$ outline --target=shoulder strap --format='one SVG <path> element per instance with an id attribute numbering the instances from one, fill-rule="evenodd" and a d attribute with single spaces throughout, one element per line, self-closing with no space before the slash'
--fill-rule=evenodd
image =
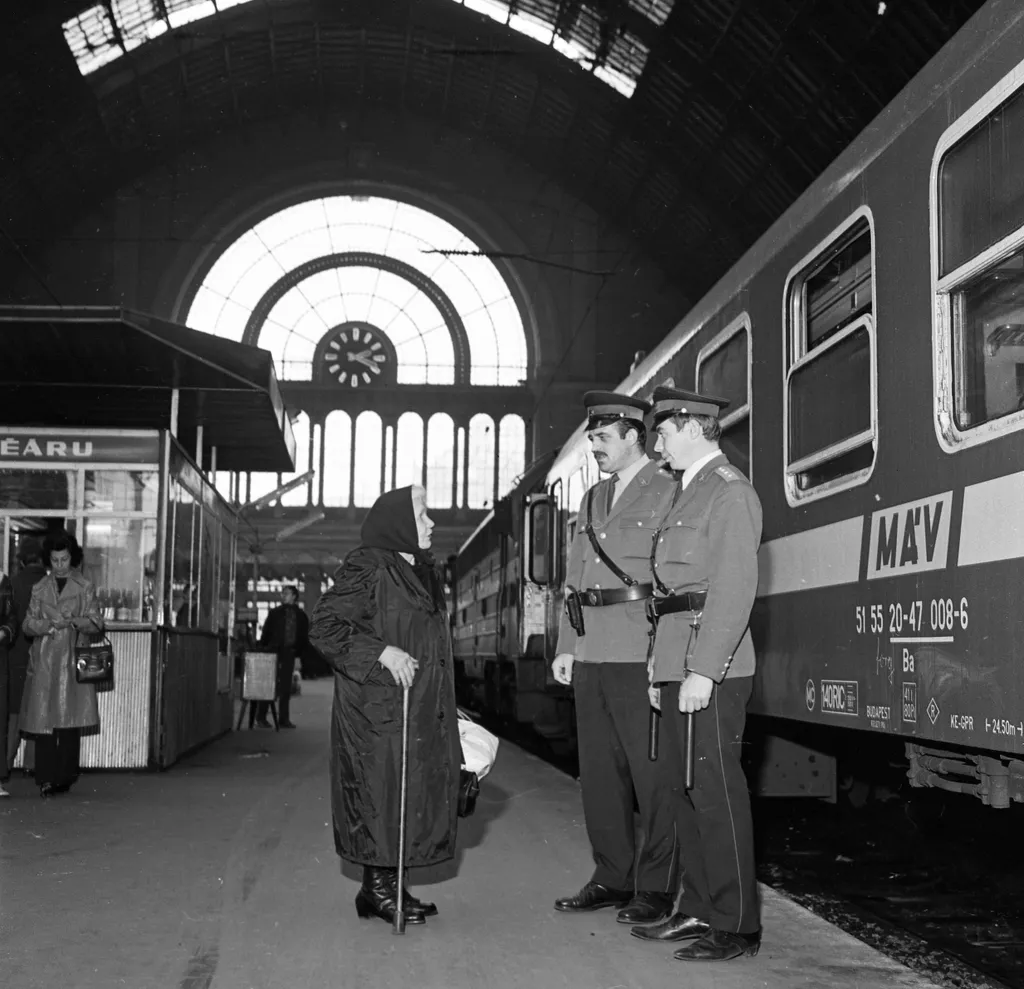
<path id="1" fill-rule="evenodd" d="M 594 532 L 592 521 L 592 515 L 594 492 L 597 485 L 593 485 L 588 492 L 587 501 L 587 523 L 584 529 L 593 548 L 598 557 L 613 574 L 618 579 L 631 588 L 639 582 L 621 569 L 604 551 Z"/>
<path id="2" fill-rule="evenodd" d="M 660 594 L 666 595 L 671 593 L 671 589 L 666 586 L 660 578 L 656 565 L 656 551 L 661 534 L 667 526 L 663 524 L 656 531 L 653 539 L 650 554 L 650 568 L 656 588 Z M 670 517 L 676 506 L 683 490 L 682 484 L 680 480 L 675 491 L 668 511 L 665 516 L 666 520 Z"/>
<path id="3" fill-rule="evenodd" d="M 715 468 L 714 472 L 724 479 L 728 483 L 743 479 L 743 475 L 729 464 L 723 464 Z"/>

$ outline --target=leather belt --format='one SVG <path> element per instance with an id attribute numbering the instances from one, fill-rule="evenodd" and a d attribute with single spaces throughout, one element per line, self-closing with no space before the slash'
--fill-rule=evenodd
<path id="1" fill-rule="evenodd" d="M 703 610 L 706 600 L 706 592 L 686 592 L 662 597 L 653 597 L 648 601 L 647 608 L 648 613 L 656 619 L 668 614 L 684 612 L 699 612 Z"/>
<path id="2" fill-rule="evenodd" d="M 581 605 L 591 607 L 600 607 L 650 598 L 653 592 L 653 583 L 643 583 L 629 587 L 606 589 L 599 588 L 587 589 L 579 592 Z"/>

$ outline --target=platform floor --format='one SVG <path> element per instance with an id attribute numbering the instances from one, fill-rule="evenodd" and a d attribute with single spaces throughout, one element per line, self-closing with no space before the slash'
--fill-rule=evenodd
<path id="1" fill-rule="evenodd" d="M 579 887 L 592 872 L 577 783 L 510 744 L 503 747 L 472 819 L 462 822 L 458 857 L 450 866 L 413 877 L 417 893 L 437 901 L 441 915 L 397 938 L 383 921 L 359 921 L 352 905 L 357 886 L 355 870 L 341 870 L 332 846 L 327 775 L 327 733 L 331 684 L 314 680 L 292 706 L 297 732 L 241 731 L 212 744 L 164 774 L 90 773 L 66 796 L 43 801 L 30 779 L 14 776 L 11 799 L 0 802 L 0 983 L 7 989 L 440 989 L 687 989 L 759 989 L 932 987 L 930 983 L 768 889 L 763 891 L 764 941 L 758 957 L 702 967 L 675 962 L 670 947 L 651 946 L 630 937 L 610 911 L 571 917 L 552 910 L 553 899 Z"/>

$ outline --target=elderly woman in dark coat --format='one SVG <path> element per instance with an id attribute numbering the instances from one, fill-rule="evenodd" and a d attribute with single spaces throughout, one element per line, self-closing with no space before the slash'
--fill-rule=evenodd
<path id="1" fill-rule="evenodd" d="M 409 730 L 406 865 L 429 866 L 454 857 L 461 756 L 455 700 L 450 630 L 441 581 L 427 553 L 433 524 L 427 515 L 422 487 L 406 487 L 383 494 L 369 511 L 361 531 L 361 545 L 351 552 L 336 573 L 334 586 L 319 601 L 312 615 L 310 638 L 334 669 L 335 683 L 331 738 L 331 778 L 335 847 L 341 858 L 364 866 L 363 882 L 355 901 L 358 913 L 391 921 L 396 910 L 403 687 L 409 687 Z M 404 898 L 407 924 L 420 923 L 437 912 L 435 906 L 410 896 Z"/>

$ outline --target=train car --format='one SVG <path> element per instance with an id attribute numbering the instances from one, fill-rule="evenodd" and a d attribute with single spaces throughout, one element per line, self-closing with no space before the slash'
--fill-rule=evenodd
<path id="1" fill-rule="evenodd" d="M 882 735 L 903 747 L 911 782 L 971 793 L 997 807 L 1024 796 L 1024 387 L 1024 6 L 1013 0 L 991 0 L 947 45 L 619 386 L 622 392 L 647 395 L 661 383 L 728 396 L 722 447 L 750 477 L 764 506 L 758 599 L 751 619 L 760 663 L 751 711 L 784 724 L 820 727 L 817 744 Z M 597 477 L 582 424 L 559 452 L 537 493 L 519 500 L 519 514 L 546 512 L 552 523 L 546 534 L 516 521 L 524 601 L 545 605 L 544 657 L 552 658 L 565 550 L 581 495 Z"/>

